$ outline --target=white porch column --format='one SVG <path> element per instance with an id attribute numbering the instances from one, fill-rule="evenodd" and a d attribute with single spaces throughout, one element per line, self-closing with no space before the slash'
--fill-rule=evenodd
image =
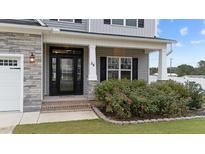
<path id="1" fill-rule="evenodd" d="M 88 71 L 88 80 L 93 81 L 97 81 L 96 65 L 96 45 L 89 45 L 89 56 Z"/>
<path id="2" fill-rule="evenodd" d="M 159 51 L 159 56 L 158 71 L 158 80 L 167 80 L 167 63 L 166 58 L 167 60 L 167 54 L 166 49 L 162 49 L 160 50 Z"/>
<path id="3" fill-rule="evenodd" d="M 97 73 L 96 68 L 96 45 L 89 45 L 88 64 L 88 83 L 87 92 L 88 100 L 94 100 L 95 98 L 95 88 L 97 84 L 97 75 L 96 71 Z"/>

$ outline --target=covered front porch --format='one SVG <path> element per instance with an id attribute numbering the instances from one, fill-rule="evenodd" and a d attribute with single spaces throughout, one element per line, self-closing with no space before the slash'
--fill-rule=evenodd
<path id="1" fill-rule="evenodd" d="M 149 82 L 149 53 L 155 51 L 159 51 L 159 73 L 158 80 L 166 80 L 167 76 L 166 56 L 167 52 L 167 44 L 172 43 L 166 40 L 160 40 L 139 38 L 137 39 L 121 37 L 107 36 L 108 37 L 100 36 L 95 36 L 94 38 L 89 35 L 84 36 L 84 34 L 78 35 L 66 32 L 58 32 L 60 33 L 46 35 L 44 36 L 43 67 L 43 92 L 44 98 L 50 96 L 82 95 L 90 100 L 94 99 L 94 89 L 97 84 L 102 81 L 114 78 L 117 79 L 121 79 L 126 78 L 132 80 L 144 80 Z"/>

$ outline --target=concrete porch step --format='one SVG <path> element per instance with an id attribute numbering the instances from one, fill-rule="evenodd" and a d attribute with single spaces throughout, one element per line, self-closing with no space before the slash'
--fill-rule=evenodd
<path id="1" fill-rule="evenodd" d="M 54 112 L 65 111 L 69 112 L 78 111 L 90 111 L 92 110 L 91 105 L 92 105 L 92 101 L 85 100 L 81 100 L 77 101 L 79 100 L 68 101 L 64 100 L 65 101 L 60 100 L 62 101 L 43 101 L 41 109 L 41 112 Z"/>

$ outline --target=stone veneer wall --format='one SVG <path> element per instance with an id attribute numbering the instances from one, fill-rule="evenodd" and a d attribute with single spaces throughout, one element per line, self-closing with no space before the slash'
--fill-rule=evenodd
<path id="1" fill-rule="evenodd" d="M 89 81 L 88 79 L 88 83 L 87 94 L 88 100 L 95 100 L 95 89 L 98 83 L 98 81 Z"/>
<path id="2" fill-rule="evenodd" d="M 24 111 L 31 111 L 40 110 L 41 104 L 42 85 L 41 82 L 41 72 L 42 60 L 41 56 L 42 50 L 41 39 L 41 35 L 31 34 L 16 33 L 6 32 L 0 32 L 0 53 L 10 53 L 23 54 L 24 56 Z M 29 63 L 29 57 L 31 54 L 31 52 L 33 52 L 36 58 L 36 63 L 32 64 Z"/>

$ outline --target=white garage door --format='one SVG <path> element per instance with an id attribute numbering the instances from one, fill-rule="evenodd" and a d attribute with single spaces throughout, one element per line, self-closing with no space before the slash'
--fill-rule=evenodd
<path id="1" fill-rule="evenodd" d="M 0 111 L 10 111 L 21 110 L 22 100 L 22 77 L 22 72 L 21 56 L 2 56 L 0 53 Z"/>

